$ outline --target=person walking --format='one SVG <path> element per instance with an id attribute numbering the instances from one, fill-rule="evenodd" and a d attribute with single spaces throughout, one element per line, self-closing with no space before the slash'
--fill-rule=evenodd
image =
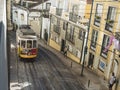
<path id="1" fill-rule="evenodd" d="M 48 34 L 46 28 L 45 31 L 44 35 L 45 43 L 48 44 Z"/>
<path id="2" fill-rule="evenodd" d="M 115 84 L 116 78 L 114 74 L 114 72 L 113 72 L 111 77 L 109 81 L 109 90 L 112 90 L 113 85 Z"/>
<path id="3" fill-rule="evenodd" d="M 64 57 L 67 57 L 67 52 L 68 48 L 69 47 L 65 46 L 64 51 Z"/>

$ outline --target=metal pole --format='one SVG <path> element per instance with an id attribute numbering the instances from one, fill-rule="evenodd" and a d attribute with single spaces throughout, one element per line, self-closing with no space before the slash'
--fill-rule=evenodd
<path id="1" fill-rule="evenodd" d="M 44 0 L 42 0 L 42 10 L 41 21 L 41 27 L 40 34 L 40 38 L 41 40 L 42 32 L 42 27 L 43 23 L 42 25 L 43 21 L 43 8 Z"/>
<path id="2" fill-rule="evenodd" d="M 51 22 L 52 14 L 49 14 L 50 21 L 49 32 L 48 42 L 48 46 L 50 44 L 51 32 Z"/>
<path id="3" fill-rule="evenodd" d="M 85 54 L 86 54 L 85 50 L 87 49 L 87 45 L 89 33 L 90 25 L 92 14 L 92 12 L 94 0 L 92 0 L 92 4 L 91 8 L 90 17 L 89 21 L 88 30 L 84 35 L 84 37 L 83 44 L 84 44 L 85 42 L 85 46 L 83 45 L 84 47 L 82 48 L 84 48 L 83 51 L 83 58 L 82 56 L 83 61 L 82 65 L 81 76 L 83 76 L 84 67 L 85 59 Z M 86 42 L 85 40 L 86 38 Z M 85 38 L 85 36 L 86 36 L 86 37 Z"/>
<path id="4" fill-rule="evenodd" d="M 84 32 L 83 45 L 83 49 L 84 47 L 83 52 L 83 57 L 82 58 L 83 60 L 81 72 L 81 76 L 83 76 L 84 65 L 85 57 L 85 49 L 84 45 L 85 41 L 85 34 L 87 33 Z"/>

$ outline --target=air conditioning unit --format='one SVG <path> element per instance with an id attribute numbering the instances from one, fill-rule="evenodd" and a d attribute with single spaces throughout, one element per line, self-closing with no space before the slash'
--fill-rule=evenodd
<path id="1" fill-rule="evenodd" d="M 48 13 L 52 14 L 56 14 L 56 7 L 50 6 L 50 12 Z"/>

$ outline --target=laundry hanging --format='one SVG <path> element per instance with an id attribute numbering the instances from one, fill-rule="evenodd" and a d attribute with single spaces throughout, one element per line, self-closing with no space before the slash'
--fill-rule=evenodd
<path id="1" fill-rule="evenodd" d="M 113 41 L 114 45 L 114 49 L 119 50 L 120 50 L 120 44 L 119 40 L 115 39 Z"/>
<path id="2" fill-rule="evenodd" d="M 108 51 L 108 50 L 112 44 L 112 43 L 115 38 L 114 36 L 111 36 L 108 44 L 103 51 L 104 52 Z"/>

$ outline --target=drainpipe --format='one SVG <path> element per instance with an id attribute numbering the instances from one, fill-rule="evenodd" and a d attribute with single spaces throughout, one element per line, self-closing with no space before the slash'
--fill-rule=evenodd
<path id="1" fill-rule="evenodd" d="M 94 0 L 92 0 L 92 3 L 90 15 L 89 23 L 87 32 L 84 33 L 84 39 L 82 49 L 83 47 L 82 54 L 82 63 L 81 76 L 83 76 L 84 67 L 85 61 L 85 56 L 87 53 L 87 45 L 89 33 L 90 25 L 92 14 L 92 12 Z"/>

